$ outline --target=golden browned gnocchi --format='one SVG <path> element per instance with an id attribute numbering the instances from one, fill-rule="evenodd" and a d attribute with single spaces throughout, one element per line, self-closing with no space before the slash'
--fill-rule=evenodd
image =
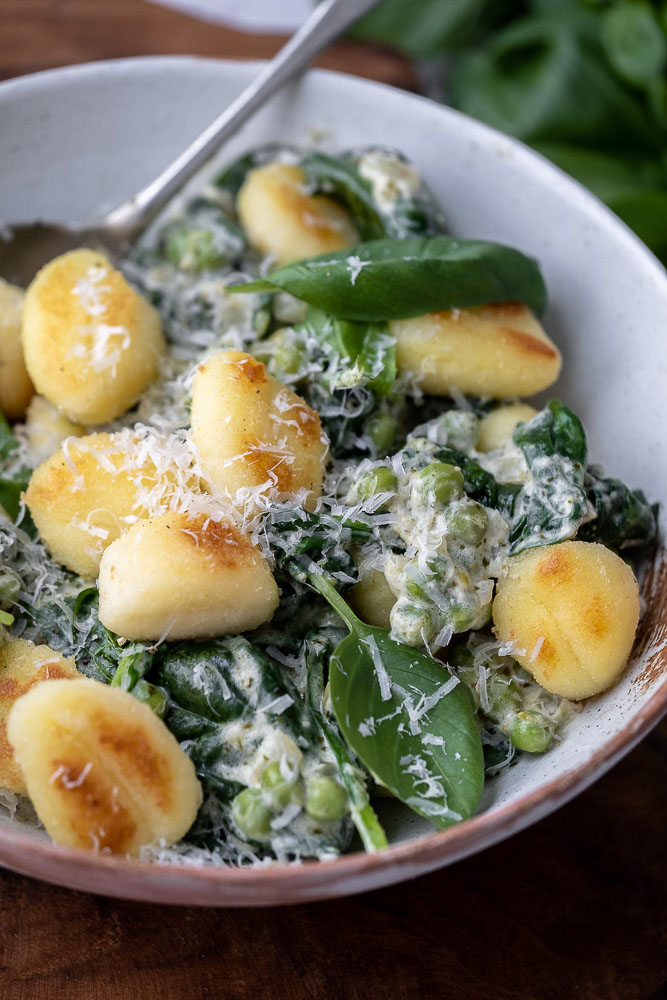
<path id="1" fill-rule="evenodd" d="M 517 403 L 499 407 L 491 411 L 480 420 L 477 444 L 477 449 L 482 452 L 488 452 L 501 447 L 512 434 L 518 423 L 528 421 L 538 413 L 534 408 L 526 404 Z"/>
<path id="2" fill-rule="evenodd" d="M 101 560 L 99 583 L 100 598 L 99 613 L 102 624 L 128 639 L 141 640 L 200 638 L 225 634 L 236 634 L 259 626 L 271 618 L 278 604 L 278 589 L 268 564 L 257 547 L 231 523 L 213 520 L 206 515 L 191 516 L 171 513 L 138 523 L 106 550 Z"/>
<path id="3" fill-rule="evenodd" d="M 203 795 L 192 763 L 162 721 L 148 707 L 123 690 L 85 678 L 39 684 L 16 702 L 9 716 L 8 735 L 24 777 L 30 799 L 51 838 L 58 844 L 109 853 L 136 856 L 143 846 L 156 842 L 168 845 L 182 837 L 193 823 Z"/>
<path id="4" fill-rule="evenodd" d="M 237 197 L 237 209 L 241 222 L 252 245 L 266 255 L 271 255 L 279 266 L 295 260 L 345 248 L 359 242 L 359 236 L 351 216 L 342 205 L 325 195 L 310 195 L 306 190 L 304 173 L 299 166 L 273 161 L 250 172 Z"/>
<path id="5" fill-rule="evenodd" d="M 25 427 L 25 435 L 31 452 L 40 462 L 45 460 L 56 452 L 64 440 L 70 437 L 82 437 L 86 432 L 82 426 L 74 423 L 42 396 L 34 395 L 27 409 Z"/>
<path id="6" fill-rule="evenodd" d="M 297 395 L 268 373 L 264 364 L 243 352 L 229 350 L 210 356 L 200 365 L 194 380 L 191 412 L 193 439 L 199 451 L 209 486 L 213 492 L 229 495 L 238 500 L 257 492 L 293 494 L 305 491 L 311 499 L 320 495 L 328 444 L 323 432 L 318 414 Z"/>
<path id="7" fill-rule="evenodd" d="M 0 649 L 0 787 L 22 794 L 26 794 L 25 782 L 7 735 L 7 719 L 14 703 L 35 685 L 43 682 L 82 676 L 76 668 L 73 658 L 63 656 L 46 645 L 38 645 L 20 638 L 10 638 Z"/>
<path id="8" fill-rule="evenodd" d="M 454 387 L 461 392 L 496 398 L 529 396 L 548 387 L 558 378 L 561 366 L 561 354 L 526 305 L 510 302 L 488 305 L 473 309 L 452 310 L 393 322 L 389 326 L 396 339 L 397 362 L 399 370 L 413 375 L 427 394 L 448 395 Z"/>
<path id="9" fill-rule="evenodd" d="M 96 577 L 104 550 L 139 518 L 148 516 L 149 504 L 162 499 L 166 502 L 176 483 L 176 470 L 168 467 L 158 469 L 150 449 L 131 431 L 122 431 L 114 434 L 100 433 L 65 440 L 59 450 L 34 471 L 25 495 L 25 500 L 40 535 L 54 559 L 83 576 Z M 197 482 L 193 473 L 192 484 Z"/>
<path id="10" fill-rule="evenodd" d="M 619 556 L 601 544 L 578 541 L 569 541 L 554 545 L 530 549 L 510 560 L 505 574 L 499 581 L 493 608 L 495 631 L 502 643 L 512 642 L 514 649 L 512 655 L 545 689 L 570 699 L 577 700 L 603 692 L 615 682 L 626 664 L 632 647 L 640 611 L 638 584 L 632 570 Z"/>
<path id="11" fill-rule="evenodd" d="M 73 421 L 89 425 L 111 421 L 132 406 L 157 376 L 165 345 L 158 313 L 150 304 L 135 292 L 122 275 L 98 252 L 83 249 L 69 252 L 50 262 L 38 273 L 26 292 L 23 314 L 22 340 L 26 366 L 37 391 Z"/>
<path id="12" fill-rule="evenodd" d="M 23 354 L 21 339 L 21 319 L 24 297 L 23 290 L 0 278 L 0 411 L 10 420 L 20 419 L 26 413 L 26 408 L 34 392 L 34 388 L 26 369 Z"/>

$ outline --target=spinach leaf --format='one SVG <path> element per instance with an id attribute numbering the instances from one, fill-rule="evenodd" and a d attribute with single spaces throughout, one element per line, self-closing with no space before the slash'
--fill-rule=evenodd
<path id="1" fill-rule="evenodd" d="M 338 359 L 340 366 L 335 366 L 335 375 L 329 382 L 329 389 L 348 388 L 365 386 L 379 396 L 385 395 L 391 390 L 397 374 L 395 340 L 389 333 L 385 324 L 377 323 L 363 323 L 338 319 L 310 306 L 306 318 L 306 330 L 313 335 Z"/>
<path id="2" fill-rule="evenodd" d="M 553 399 L 548 406 L 529 421 L 518 425 L 513 434 L 513 440 L 524 453 L 532 478 L 517 494 L 512 508 L 512 523 L 509 536 L 510 554 L 514 555 L 528 548 L 551 544 L 574 537 L 587 512 L 587 499 L 584 487 L 584 475 L 587 450 L 585 432 L 579 418 L 563 404 Z"/>
<path id="3" fill-rule="evenodd" d="M 511 484 L 499 484 L 493 475 L 484 469 L 473 459 L 454 449 L 442 447 L 433 455 L 437 460 L 460 468 L 464 478 L 464 490 L 470 498 L 488 507 L 497 508 L 504 512 L 511 511 L 514 503 L 514 499 L 520 488 Z"/>
<path id="4" fill-rule="evenodd" d="M 371 240 L 396 235 L 388 231 L 382 216 L 377 207 L 369 184 L 359 173 L 351 157 L 332 157 L 319 153 L 306 154 L 302 162 L 307 181 L 318 188 L 335 194 L 347 206 L 354 218 L 358 230 L 363 240 Z"/>
<path id="5" fill-rule="evenodd" d="M 4 415 L 0 414 L 0 465 L 4 471 L 0 478 L 0 504 L 12 520 L 16 520 L 21 510 L 21 493 L 27 489 L 32 471 L 24 466 L 14 470 L 9 474 L 3 474 L 19 447 L 18 441 L 14 435 Z"/>
<path id="6" fill-rule="evenodd" d="M 284 290 L 335 317 L 370 322 L 379 322 L 418 316 L 429 312 L 482 305 L 491 302 L 522 301 L 540 315 L 546 304 L 545 286 L 537 263 L 517 250 L 503 245 L 441 236 L 372 241 L 341 251 L 294 263 L 278 269 L 262 279 L 228 287 L 231 292 L 269 291 Z"/>
<path id="7" fill-rule="evenodd" d="M 370 534 L 370 527 L 358 522 L 342 523 L 340 519 L 325 511 L 313 512 L 295 508 L 289 504 L 275 504 L 266 512 L 266 524 L 270 531 L 271 542 L 278 568 L 300 583 L 306 583 L 314 565 L 331 580 L 350 584 L 358 582 L 358 570 L 349 550 L 353 542 L 366 540 Z"/>
<path id="8" fill-rule="evenodd" d="M 618 479 L 604 477 L 600 468 L 596 466 L 590 466 L 585 473 L 584 485 L 588 498 L 596 513 L 595 519 L 583 525 L 579 533 L 580 538 L 591 541 L 597 541 L 611 548 L 618 550 L 646 545 L 653 541 L 657 534 L 656 510 L 649 504 L 642 490 L 631 490 Z"/>
<path id="9" fill-rule="evenodd" d="M 362 176 L 358 168 L 359 157 L 363 155 L 350 153 L 337 157 L 332 157 L 319 153 L 311 153 L 304 157 L 301 164 L 311 185 L 328 193 L 332 193 L 344 203 L 354 218 L 358 230 L 363 240 L 373 240 L 387 237 L 397 238 L 441 232 L 442 226 L 438 223 L 439 215 L 438 210 L 425 188 L 409 197 L 397 197 L 390 208 L 384 209 L 376 202 L 371 184 Z"/>
<path id="10" fill-rule="evenodd" d="M 352 820 L 359 834 L 366 851 L 370 853 L 387 846 L 387 838 L 370 802 L 364 776 L 355 763 L 337 728 L 325 714 L 322 707 L 324 695 L 324 666 L 332 651 L 332 638 L 320 630 L 307 636 L 304 645 L 308 682 L 307 693 L 308 703 L 319 725 L 323 735 L 336 761 L 340 778 L 347 795 Z"/>
<path id="11" fill-rule="evenodd" d="M 365 625 L 351 611 L 345 602 L 323 576 L 310 574 L 310 584 L 320 592 L 346 623 L 351 632 L 336 648 L 331 656 L 329 681 L 333 709 L 340 729 L 347 742 L 375 778 L 408 806 L 442 828 L 473 815 L 483 789 L 484 771 L 482 747 L 471 698 L 465 687 L 454 680 L 445 667 L 412 648 L 395 642 L 386 630 Z"/>

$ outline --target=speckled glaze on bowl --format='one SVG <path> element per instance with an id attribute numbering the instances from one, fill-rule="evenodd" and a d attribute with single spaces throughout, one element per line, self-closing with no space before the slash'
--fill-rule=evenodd
<path id="1" fill-rule="evenodd" d="M 667 278 L 662 267 L 624 225 L 576 183 L 517 142 L 446 108 L 388 87 L 329 72 L 313 72 L 277 96 L 225 149 L 223 160 L 269 140 L 309 144 L 316 137 L 329 149 L 382 144 L 400 148 L 416 163 L 443 206 L 453 233 L 512 244 L 540 259 L 552 299 L 545 325 L 564 351 L 564 374 L 556 390 L 584 418 L 593 457 L 656 501 L 667 499 L 667 466 L 664 428 L 667 362 Z M 639 741 L 667 710 L 667 563 L 659 553 L 641 584 L 648 606 L 631 664 L 619 685 L 606 695 L 590 700 L 568 728 L 567 738 L 543 757 L 523 758 L 502 778 L 488 781 L 480 814 L 462 825 L 437 833 L 418 817 L 390 803 L 383 814 L 393 845 L 375 856 L 354 853 L 333 861 L 243 869 L 174 867 L 142 863 L 59 848 L 37 831 L 0 820 L 0 863 L 19 872 L 69 887 L 133 899 L 187 905 L 261 906 L 302 902 L 364 891 L 423 874 L 489 846 L 541 818 L 589 785 Z M 4 139 L 0 170 L 0 222 L 40 219 L 89 221 L 140 188 L 238 93 L 256 70 L 254 65 L 173 57 L 101 63 L 46 72 L 0 85 L 0 134 Z"/>

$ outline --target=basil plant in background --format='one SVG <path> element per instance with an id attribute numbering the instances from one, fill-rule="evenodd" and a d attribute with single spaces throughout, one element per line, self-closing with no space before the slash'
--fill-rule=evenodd
<path id="1" fill-rule="evenodd" d="M 433 84 L 431 95 L 533 146 L 589 188 L 619 215 L 664 263 L 667 257 L 667 4 L 662 0 L 421 0 L 386 0 L 355 27 L 354 34 L 388 44 L 421 62 Z"/>

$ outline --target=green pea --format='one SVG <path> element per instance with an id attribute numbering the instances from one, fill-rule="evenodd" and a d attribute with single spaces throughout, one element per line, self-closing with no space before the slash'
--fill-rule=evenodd
<path id="1" fill-rule="evenodd" d="M 303 362 L 305 351 L 303 343 L 291 329 L 284 329 L 276 332 L 269 341 L 272 347 L 272 363 L 276 370 L 289 374 L 297 374 Z"/>
<path id="2" fill-rule="evenodd" d="M 468 544 L 477 545 L 482 541 L 488 527 L 488 516 L 482 505 L 471 503 L 447 512 L 447 526 L 450 534 Z"/>
<path id="3" fill-rule="evenodd" d="M 240 831 L 253 840 L 260 841 L 269 839 L 271 832 L 272 811 L 266 803 L 260 789 L 246 788 L 234 798 L 232 805 L 232 815 Z"/>
<path id="4" fill-rule="evenodd" d="M 455 633 L 459 633 L 470 630 L 477 617 L 478 610 L 468 605 L 458 602 L 452 602 L 444 613 L 444 624 L 450 625 Z"/>
<path id="5" fill-rule="evenodd" d="M 391 447 L 395 439 L 398 426 L 396 419 L 388 414 L 379 414 L 369 420 L 367 426 L 366 430 L 377 452 L 384 455 Z"/>
<path id="6" fill-rule="evenodd" d="M 168 698 L 167 694 L 163 689 L 152 684 L 140 678 L 130 692 L 134 697 L 148 705 L 159 718 L 163 718 L 167 712 L 168 704 Z"/>
<path id="7" fill-rule="evenodd" d="M 183 270 L 197 273 L 206 269 L 213 269 L 219 267 L 224 263 L 225 257 L 215 245 L 213 234 L 209 230 L 184 227 L 174 229 L 165 237 L 164 250 L 167 260 Z"/>
<path id="8" fill-rule="evenodd" d="M 509 716 L 519 712 L 523 704 L 523 700 L 519 688 L 513 681 L 504 680 L 500 677 L 493 677 L 487 684 L 487 695 L 490 708 L 489 715 L 501 722 Z"/>
<path id="9" fill-rule="evenodd" d="M 435 501 L 444 506 L 455 496 L 463 490 L 463 476 L 459 468 L 445 463 L 437 462 L 429 465 L 415 473 L 413 481 L 413 491 L 422 503 L 431 503 Z"/>
<path id="10" fill-rule="evenodd" d="M 274 760 L 264 770 L 261 780 L 262 788 L 266 795 L 277 808 L 281 809 L 285 807 L 293 797 L 293 793 L 297 780 L 296 774 L 293 779 L 286 779 L 281 771 L 280 762 Z"/>
<path id="11" fill-rule="evenodd" d="M 395 492 L 397 487 L 397 479 L 392 469 L 385 466 L 378 466 L 363 475 L 358 481 L 356 485 L 356 489 L 357 495 L 360 501 L 365 501 L 380 493 Z"/>
<path id="12" fill-rule="evenodd" d="M 425 639 L 429 641 L 435 635 L 437 630 L 431 613 L 426 605 L 418 603 L 412 603 L 403 599 L 399 599 L 392 609 L 390 616 L 392 634 L 398 639 L 410 645 L 420 645 Z"/>
<path id="13" fill-rule="evenodd" d="M 444 414 L 439 418 L 437 426 L 437 441 L 459 451 L 466 452 L 475 446 L 479 433 L 479 421 L 473 412 L 453 410 Z"/>
<path id="14" fill-rule="evenodd" d="M 551 722 L 538 712 L 532 711 L 522 711 L 517 713 L 514 721 L 510 726 L 508 734 L 511 743 L 519 749 L 531 753 L 542 753 L 546 751 L 554 734 L 554 726 Z"/>
<path id="15" fill-rule="evenodd" d="M 258 308 L 254 313 L 252 319 L 253 332 L 258 336 L 261 337 L 267 332 L 271 321 L 271 316 L 270 311 L 266 308 Z"/>
<path id="16" fill-rule="evenodd" d="M 319 822 L 331 822 L 341 819 L 348 811 L 347 797 L 344 788 L 334 779 L 324 775 L 310 777 L 306 782 L 306 789 L 305 808 L 308 815 Z"/>

